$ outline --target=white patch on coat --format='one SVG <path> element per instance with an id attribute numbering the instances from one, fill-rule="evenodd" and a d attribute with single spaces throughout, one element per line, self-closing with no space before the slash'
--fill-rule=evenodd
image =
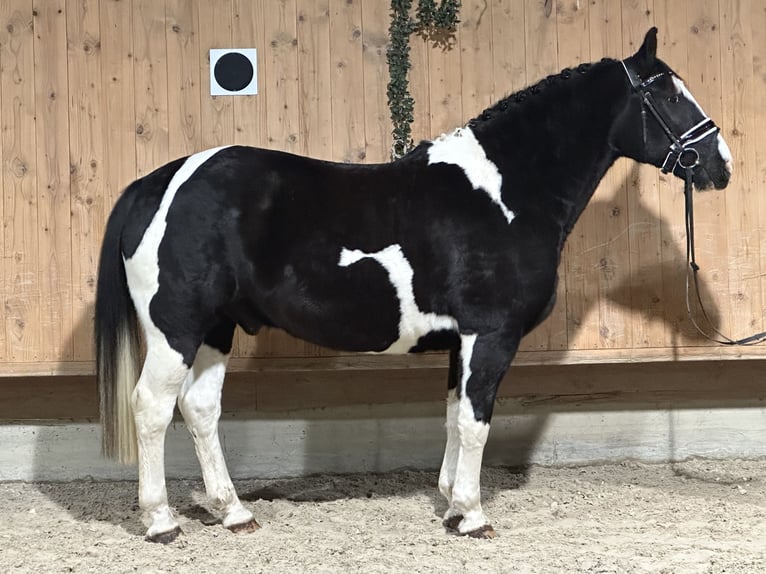
<path id="1" fill-rule="evenodd" d="M 167 426 L 171 419 L 179 390 L 189 370 L 183 361 L 182 355 L 170 346 L 165 335 L 151 320 L 149 309 L 152 299 L 159 289 L 159 271 L 158 250 L 166 230 L 166 216 L 178 189 L 194 174 L 196 170 L 222 148 L 214 148 L 190 156 L 172 178 L 157 210 L 133 255 L 124 261 L 128 287 L 146 338 L 147 356 L 139 380 L 133 393 L 133 404 L 139 448 L 139 501 L 149 526 L 147 536 L 152 536 L 173 530 L 178 524 L 168 506 L 165 486 L 164 465 L 164 437 Z"/>
<path id="2" fill-rule="evenodd" d="M 708 117 L 693 95 L 682 80 L 676 76 L 672 75 L 672 80 L 675 87 L 679 94 L 696 106 L 698 110 L 703 116 Z M 720 132 L 717 135 L 717 142 L 719 154 L 724 161 L 729 174 L 732 174 L 733 164 L 733 157 L 729 147 Z"/>
<path id="3" fill-rule="evenodd" d="M 458 128 L 449 134 L 444 134 L 432 142 L 428 150 L 429 164 L 444 163 L 456 165 L 460 167 L 475 190 L 482 189 L 501 210 L 508 223 L 514 219 L 515 215 L 503 202 L 501 194 L 502 184 L 502 177 L 496 165 L 489 160 L 484 150 L 469 127 Z"/>
<path id="4" fill-rule="evenodd" d="M 219 147 L 206 150 L 190 156 L 173 176 L 164 194 L 159 207 L 146 230 L 136 251 L 130 258 L 124 260 L 129 289 L 141 321 L 145 328 L 152 324 L 148 311 L 150 301 L 159 289 L 159 269 L 158 254 L 159 246 L 164 236 L 167 224 L 166 220 L 168 212 L 178 190 L 196 171 L 203 164 L 224 147 Z M 154 333 L 147 333 L 148 337 Z"/>
<path id="5" fill-rule="evenodd" d="M 460 446 L 450 507 L 447 512 L 449 516 L 462 515 L 463 519 L 457 528 L 462 534 L 478 529 L 488 523 L 481 507 L 480 476 L 483 454 L 489 431 L 489 424 L 476 420 L 473 406 L 467 392 L 467 386 L 472 373 L 470 365 L 477 335 L 461 335 L 461 358 L 462 364 L 461 391 L 458 406 L 457 424 Z"/>
<path id="6" fill-rule="evenodd" d="M 389 279 L 396 292 L 400 307 L 399 338 L 382 352 L 396 354 L 407 353 L 417 342 L 420 337 L 434 331 L 449 330 L 456 330 L 457 324 L 454 318 L 433 313 L 423 313 L 417 306 L 414 295 L 413 282 L 414 273 L 399 244 L 393 244 L 380 251 L 373 253 L 366 253 L 360 250 L 342 249 L 338 265 L 344 268 L 366 258 L 375 259 L 388 273 Z"/>

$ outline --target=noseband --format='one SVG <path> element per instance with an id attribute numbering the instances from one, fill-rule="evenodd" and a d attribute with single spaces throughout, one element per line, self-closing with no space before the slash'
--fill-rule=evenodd
<path id="1" fill-rule="evenodd" d="M 642 98 L 642 117 L 644 129 L 644 143 L 646 139 L 646 109 L 652 115 L 670 141 L 668 153 L 661 167 L 663 173 L 672 172 L 677 165 L 687 171 L 687 175 L 699 162 L 699 153 L 693 145 L 711 136 L 718 134 L 719 129 L 711 119 L 703 114 L 703 119 L 680 135 L 676 134 L 656 106 L 652 95 L 648 88 L 653 82 L 664 75 L 665 73 L 656 74 L 643 81 L 630 71 L 623 60 L 621 62 L 633 90 Z"/>

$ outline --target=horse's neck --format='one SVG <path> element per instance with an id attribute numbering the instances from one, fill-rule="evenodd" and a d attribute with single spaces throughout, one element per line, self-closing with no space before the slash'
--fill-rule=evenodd
<path id="1" fill-rule="evenodd" d="M 503 186 L 504 200 L 535 202 L 544 197 L 546 204 L 552 206 L 550 214 L 562 228 L 566 235 L 570 232 L 606 172 L 618 157 L 618 153 L 610 144 L 610 133 L 627 97 L 623 80 L 610 69 L 602 69 L 591 78 L 583 77 L 569 88 L 566 83 L 554 94 L 541 93 L 530 98 L 540 98 L 541 102 L 509 110 L 507 117 L 500 116 L 476 126 L 477 135 L 491 158 L 497 165 L 507 185 Z M 514 117 L 513 113 L 525 115 L 523 123 Z M 524 125 L 523 133 L 517 134 L 517 125 Z M 509 197 L 519 193 L 519 186 L 525 197 Z"/>

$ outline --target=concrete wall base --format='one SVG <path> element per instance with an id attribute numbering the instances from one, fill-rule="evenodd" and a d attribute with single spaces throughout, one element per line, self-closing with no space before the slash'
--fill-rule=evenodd
<path id="1" fill-rule="evenodd" d="M 517 466 L 526 464 L 565 465 L 629 459 L 658 462 L 683 460 L 692 457 L 727 458 L 756 458 L 766 456 L 766 408 L 751 408 L 572 411 L 568 412 L 522 414 L 514 404 L 500 402 L 496 411 L 485 456 L 485 464 Z M 444 448 L 444 402 L 401 405 L 372 405 L 313 410 L 221 421 L 221 436 L 231 475 L 236 478 L 270 478 L 325 473 L 381 472 L 399 468 L 438 469 Z M 136 467 L 123 467 L 100 457 L 100 427 L 95 423 L 56 423 L 46 424 L 11 424 L 0 426 L 0 480 L 136 479 Z M 166 468 L 169 478 L 199 478 L 200 472 L 190 436 L 180 421 L 169 428 L 166 446 Z"/>

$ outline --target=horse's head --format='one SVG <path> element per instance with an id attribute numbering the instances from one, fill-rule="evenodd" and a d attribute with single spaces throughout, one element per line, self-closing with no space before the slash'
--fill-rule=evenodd
<path id="1" fill-rule="evenodd" d="M 687 168 L 692 168 L 692 180 L 697 189 L 715 188 L 722 189 L 728 184 L 731 175 L 732 159 L 729 149 L 715 124 L 705 113 L 681 80 L 666 64 L 656 57 L 657 39 L 657 29 L 652 27 L 646 35 L 643 44 L 635 54 L 623 61 L 625 81 L 632 93 L 615 127 L 614 142 L 623 154 L 636 160 L 654 165 L 683 179 Z"/>

